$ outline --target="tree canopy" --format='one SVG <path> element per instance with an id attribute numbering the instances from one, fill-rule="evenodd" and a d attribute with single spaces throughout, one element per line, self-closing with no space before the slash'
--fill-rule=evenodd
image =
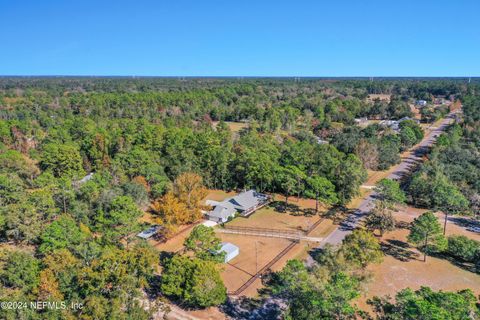
<path id="1" fill-rule="evenodd" d="M 408 241 L 412 242 L 421 248 L 424 252 L 424 261 L 426 260 L 426 256 L 428 253 L 441 251 L 444 250 L 447 244 L 445 239 L 442 234 L 442 229 L 440 224 L 436 216 L 431 212 L 427 212 L 414 219 L 412 223 L 408 237 Z"/>

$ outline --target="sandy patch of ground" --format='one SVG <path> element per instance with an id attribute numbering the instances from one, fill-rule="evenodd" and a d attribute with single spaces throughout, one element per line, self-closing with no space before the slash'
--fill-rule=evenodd
<path id="1" fill-rule="evenodd" d="M 214 307 L 212 307 L 202 310 L 198 310 L 187 312 L 191 315 L 199 319 L 206 320 L 222 320 L 227 319 L 224 313 L 221 312 L 218 308 Z"/>
<path id="2" fill-rule="evenodd" d="M 229 128 L 232 133 L 232 138 L 236 139 L 239 135 L 241 130 L 249 127 L 248 123 L 242 122 L 228 122 L 227 120 L 226 124 Z M 214 128 L 218 125 L 219 122 L 218 121 L 214 121 L 212 124 Z"/>
<path id="3" fill-rule="evenodd" d="M 225 198 L 233 196 L 238 193 L 232 191 L 228 192 L 221 190 L 215 189 L 212 189 L 208 190 L 208 193 L 204 200 L 206 200 L 223 201 Z"/>
<path id="4" fill-rule="evenodd" d="M 229 242 L 239 247 L 240 251 L 239 255 L 233 259 L 228 263 L 223 265 L 224 269 L 222 273 L 222 278 L 229 292 L 233 292 L 239 288 L 266 265 L 276 256 L 292 242 L 286 239 L 249 236 L 230 234 L 217 234 L 225 242 Z"/>
<path id="5" fill-rule="evenodd" d="M 268 228 L 279 229 L 292 230 L 307 231 L 314 223 L 321 218 L 317 215 L 311 215 L 307 216 L 300 213 L 297 216 L 289 213 L 284 213 L 276 211 L 273 207 L 264 207 L 248 217 L 238 217 L 228 223 L 228 225 L 235 226 Z"/>
<path id="6" fill-rule="evenodd" d="M 388 233 L 380 240 L 391 249 L 381 264 L 371 265 L 366 269 L 372 273 L 372 278 L 365 286 L 366 291 L 358 301 L 358 305 L 363 309 L 369 310 L 366 300 L 374 296 L 382 296 L 389 295 L 393 297 L 398 291 L 408 287 L 416 290 L 422 286 L 428 286 L 436 290 L 447 290 L 454 291 L 469 288 L 473 290 L 476 294 L 480 294 L 480 275 L 476 274 L 454 265 L 447 260 L 428 256 L 427 261 L 423 263 L 423 254 L 407 243 L 408 229 L 402 228 Z M 408 207 L 404 207 L 394 214 L 397 221 L 410 222 L 427 210 Z M 473 239 L 480 240 L 480 235 L 466 230 L 458 221 L 450 219 L 447 225 L 447 235 L 458 234 L 465 235 Z M 439 222 L 443 223 L 443 215 L 438 213 Z"/>
<path id="7" fill-rule="evenodd" d="M 391 96 L 392 95 L 386 94 L 369 94 L 367 98 L 367 101 L 371 101 L 372 102 L 378 99 L 382 101 L 390 102 Z"/>

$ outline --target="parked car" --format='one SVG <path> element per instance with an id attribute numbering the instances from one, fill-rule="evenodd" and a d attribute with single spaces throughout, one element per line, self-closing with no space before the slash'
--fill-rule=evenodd
<path id="1" fill-rule="evenodd" d="M 473 232 L 480 233 L 480 226 L 471 226 L 466 228 L 468 229 L 466 230 Z"/>
<path id="2" fill-rule="evenodd" d="M 158 225 L 154 225 L 136 235 L 139 237 L 144 239 L 148 239 L 155 235 L 160 229 L 161 227 Z"/>

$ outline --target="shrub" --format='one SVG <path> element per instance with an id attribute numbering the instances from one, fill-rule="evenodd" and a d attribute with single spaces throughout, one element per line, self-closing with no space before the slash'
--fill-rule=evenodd
<path id="1" fill-rule="evenodd" d="M 480 242 L 472 239 L 467 238 L 466 236 L 460 235 L 455 235 L 448 238 L 448 244 L 447 253 L 451 256 L 458 259 L 462 260 L 466 262 L 474 262 L 475 258 L 480 252 Z"/>

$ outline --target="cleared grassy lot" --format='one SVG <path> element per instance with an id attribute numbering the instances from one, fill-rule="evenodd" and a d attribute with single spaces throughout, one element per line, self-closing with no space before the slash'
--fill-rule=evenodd
<path id="1" fill-rule="evenodd" d="M 389 295 L 394 296 L 396 292 L 408 287 L 416 290 L 422 286 L 428 286 L 436 290 L 458 290 L 469 288 L 473 290 L 476 294 L 480 294 L 480 275 L 473 273 L 455 265 L 445 259 L 427 256 L 427 262 L 423 262 L 423 254 L 407 243 L 407 236 L 410 231 L 404 227 L 384 235 L 381 240 L 386 250 L 386 255 L 382 264 L 369 266 L 366 270 L 372 273 L 372 279 L 365 285 L 366 293 L 357 301 L 360 307 L 367 309 L 366 300 L 376 295 L 381 296 Z M 480 240 L 480 235 L 466 230 L 457 220 L 453 219 L 448 222 L 447 229 L 447 235 L 463 235 L 476 240 Z M 397 221 L 409 222 L 427 210 L 406 207 L 401 209 L 394 215 Z M 440 212 L 437 216 L 440 222 L 444 221 L 443 216 Z"/>

